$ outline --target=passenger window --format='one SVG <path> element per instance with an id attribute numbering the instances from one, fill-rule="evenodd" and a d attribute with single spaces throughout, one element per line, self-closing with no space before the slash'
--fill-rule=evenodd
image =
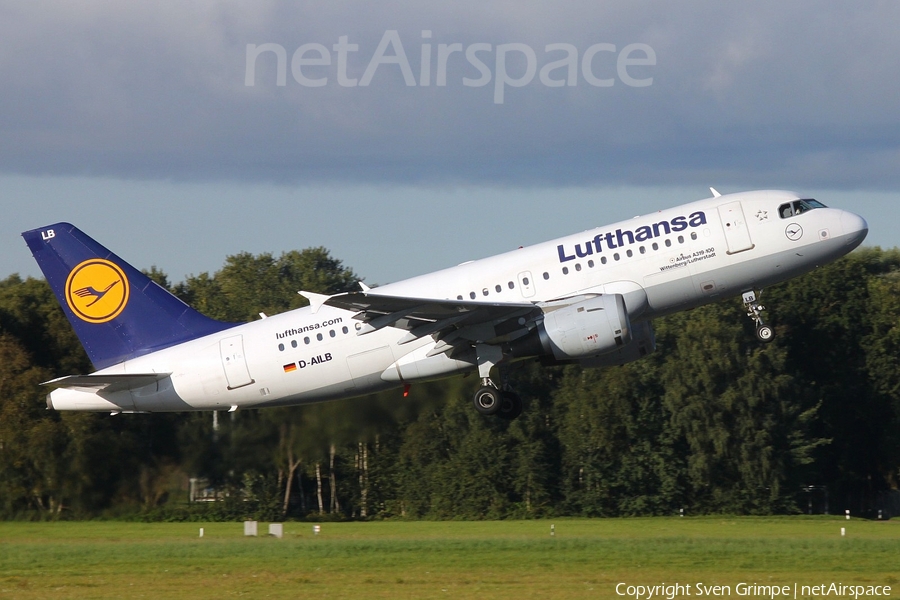
<path id="1" fill-rule="evenodd" d="M 457 300 L 463 300 L 463 296 L 462 295 L 458 295 L 457 298 Z"/>
<path id="2" fill-rule="evenodd" d="M 580 263 L 579 263 L 575 265 L 575 270 L 577 271 L 581 271 L 582 269 L 582 267 Z"/>
<path id="3" fill-rule="evenodd" d="M 320 333 L 316 335 L 317 342 L 318 341 L 322 341 L 323 339 L 323 335 Z"/>
<path id="4" fill-rule="evenodd" d="M 656 242 L 653 242 L 652 247 L 653 250 L 656 251 L 660 248 Z"/>
<path id="5" fill-rule="evenodd" d="M 348 328 L 345 326 L 343 327 L 342 328 L 342 333 L 344 334 L 348 334 L 349 332 Z"/>
<path id="6" fill-rule="evenodd" d="M 284 351 L 285 349 L 285 345 L 280 343 L 278 346 L 279 351 Z"/>
<path id="7" fill-rule="evenodd" d="M 678 237 L 678 242 L 681 244 L 685 243 L 684 242 L 684 237 L 680 235 Z"/>
<path id="8" fill-rule="evenodd" d="M 562 268 L 562 272 L 565 276 L 566 275 L 569 273 L 568 267 L 564 267 Z"/>
<path id="9" fill-rule="evenodd" d="M 474 291 L 473 291 L 469 293 L 470 299 L 475 299 L 476 297 L 476 295 Z"/>
<path id="10" fill-rule="evenodd" d="M 550 277 L 548 272 L 544 272 L 543 274 L 543 278 L 546 280 L 549 280 Z"/>
<path id="11" fill-rule="evenodd" d="M 665 242 L 666 247 L 671 247 L 672 243 L 670 239 L 666 239 Z"/>
<path id="12" fill-rule="evenodd" d="M 524 286 L 528 286 L 529 284 L 529 278 L 525 277 L 522 279 L 522 283 Z"/>
<path id="13" fill-rule="evenodd" d="M 693 240 L 697 240 L 698 237 L 696 232 L 692 232 L 691 235 L 691 239 Z"/>
<path id="14" fill-rule="evenodd" d="M 631 249 L 628 249 L 626 252 L 627 257 L 629 257 L 629 258 L 633 256 L 633 253 Z"/>
<path id="15" fill-rule="evenodd" d="M 484 288 L 482 292 L 484 297 L 489 295 L 489 290 L 486 288 Z"/>
<path id="16" fill-rule="evenodd" d="M 503 290 L 502 289 L 501 285 L 497 284 L 495 287 L 496 292 L 499 293 Z"/>
<path id="17" fill-rule="evenodd" d="M 640 246 L 639 250 L 641 254 L 645 254 L 646 252 L 646 250 L 644 246 Z"/>
<path id="18" fill-rule="evenodd" d="M 604 265 L 607 263 L 607 259 L 604 255 L 602 258 L 601 256 L 601 264 L 605 264 Z"/>
<path id="19" fill-rule="evenodd" d="M 620 255 L 618 253 L 614 253 L 614 260 L 616 261 L 620 260 Z"/>
<path id="20" fill-rule="evenodd" d="M 296 340 L 292 340 L 291 343 L 292 348 L 297 348 L 298 345 Z"/>
<path id="21" fill-rule="evenodd" d="M 593 260 L 589 260 L 588 262 L 588 266 L 589 268 L 593 268 L 595 265 L 594 261 Z"/>
<path id="22" fill-rule="evenodd" d="M 308 336 L 304 338 L 304 343 L 308 345 L 309 343 L 310 345 L 310 339 Z"/>
<path id="23" fill-rule="evenodd" d="M 334 330 L 330 330 L 329 333 L 330 337 L 334 338 L 336 336 L 336 332 Z"/>

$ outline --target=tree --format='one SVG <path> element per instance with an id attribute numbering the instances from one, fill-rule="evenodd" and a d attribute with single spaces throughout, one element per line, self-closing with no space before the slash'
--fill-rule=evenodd
<path id="1" fill-rule="evenodd" d="M 333 294 L 351 290 L 360 279 L 349 269 L 345 268 L 339 260 L 332 258 L 326 249 L 320 247 L 282 253 L 278 259 L 268 252 L 258 255 L 243 253 L 227 257 L 225 266 L 212 276 L 206 273 L 190 277 L 182 284 L 175 286 L 175 293 L 193 307 L 213 318 L 228 321 L 249 321 L 258 318 L 259 313 L 275 314 L 307 305 L 308 301 L 297 293 L 302 290 L 326 294 Z"/>

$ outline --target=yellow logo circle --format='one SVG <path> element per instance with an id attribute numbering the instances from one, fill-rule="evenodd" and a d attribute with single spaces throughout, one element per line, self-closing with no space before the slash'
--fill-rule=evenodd
<path id="1" fill-rule="evenodd" d="M 71 271 L 67 279 L 65 290 L 66 301 L 69 307 L 76 316 L 85 321 L 98 324 L 108 322 L 120 314 L 128 302 L 130 290 L 128 281 L 123 270 L 115 264 L 107 260 L 96 258 L 82 262 Z"/>

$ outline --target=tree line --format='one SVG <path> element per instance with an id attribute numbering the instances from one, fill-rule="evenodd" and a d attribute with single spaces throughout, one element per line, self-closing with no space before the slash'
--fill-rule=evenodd
<path id="1" fill-rule="evenodd" d="M 481 417 L 471 408 L 472 376 L 414 385 L 407 398 L 399 391 L 316 405 L 219 413 L 117 415 L 47 411 L 41 382 L 63 375 L 91 372 L 90 363 L 45 281 L 13 275 L 0 282 L 0 518 L 128 518 L 161 519 L 409 518 L 446 519 L 528 518 L 556 515 L 607 516 L 719 513 L 752 514 L 894 510 L 900 476 L 900 249 L 863 248 L 835 263 L 765 291 L 762 297 L 777 338 L 761 346 L 738 298 L 655 320 L 658 350 L 643 360 L 617 368 L 544 367 L 530 360 L 509 366 L 509 379 L 525 400 L 525 414 L 513 421 Z M 276 255 L 229 255 L 222 269 L 173 284 L 155 267 L 146 273 L 206 315 L 228 321 L 245 321 L 304 305 L 299 289 L 331 294 L 354 288 L 359 277 L 322 247 Z M 189 479 L 205 485 L 214 502 L 188 502 Z"/>

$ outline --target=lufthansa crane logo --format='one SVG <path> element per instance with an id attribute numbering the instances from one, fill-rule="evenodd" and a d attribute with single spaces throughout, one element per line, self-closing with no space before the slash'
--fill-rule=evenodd
<path id="1" fill-rule="evenodd" d="M 77 317 L 87 322 L 98 324 L 107 322 L 118 316 L 126 306 L 129 298 L 130 288 L 128 280 L 123 270 L 111 261 L 95 258 L 80 263 L 71 271 L 66 282 L 65 293 L 67 305 Z"/>
<path id="2" fill-rule="evenodd" d="M 796 241 L 800 239 L 803 234 L 803 230 L 801 226 L 795 223 L 790 223 L 785 230 L 785 234 L 788 239 L 792 241 Z"/>

